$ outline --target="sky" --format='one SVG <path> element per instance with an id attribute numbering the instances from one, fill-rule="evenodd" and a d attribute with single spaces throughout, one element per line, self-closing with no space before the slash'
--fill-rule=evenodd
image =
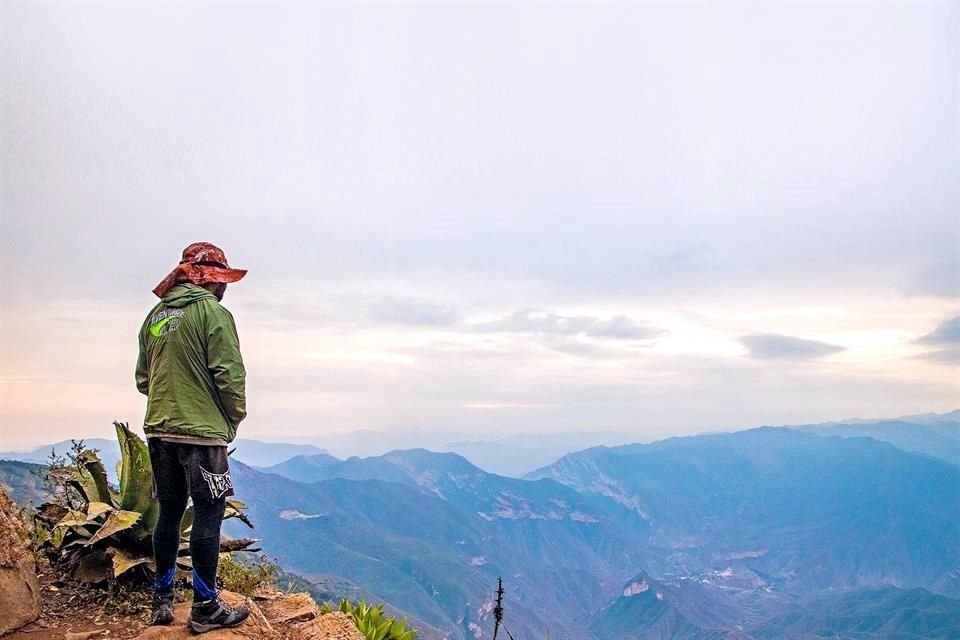
<path id="1" fill-rule="evenodd" d="M 960 407 L 960 10 L 958 2 L 710 3 L 42 3 L 0 2 L 0 450 L 80 436 L 109 435 L 113 418 L 140 425 L 145 402 L 133 385 L 137 330 L 155 300 L 151 292 L 192 241 L 214 241 L 248 277 L 228 289 L 224 302 L 236 318 L 248 374 L 249 419 L 239 429 L 245 438 L 318 440 L 335 431 L 417 429 L 463 437 L 577 431 L 624 431 L 644 439 L 716 429 L 951 410 Z"/>

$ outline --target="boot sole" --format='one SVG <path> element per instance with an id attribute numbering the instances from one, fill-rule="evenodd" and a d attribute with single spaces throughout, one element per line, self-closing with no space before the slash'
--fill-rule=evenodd
<path id="1" fill-rule="evenodd" d="M 246 620 L 248 616 L 244 616 L 243 618 L 230 624 L 203 624 L 192 621 L 188 622 L 191 629 L 195 634 L 201 634 L 218 629 L 231 628 L 238 626 Z"/>
<path id="2" fill-rule="evenodd" d="M 168 613 L 164 612 L 164 613 L 156 616 L 151 622 L 151 626 L 166 626 L 172 624 L 174 621 L 174 615 L 172 611 Z"/>

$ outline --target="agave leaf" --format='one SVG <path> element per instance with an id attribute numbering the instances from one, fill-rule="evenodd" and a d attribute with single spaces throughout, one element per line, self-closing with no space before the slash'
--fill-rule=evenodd
<path id="1" fill-rule="evenodd" d="M 95 583 L 104 581 L 110 577 L 112 569 L 112 565 L 104 550 L 98 549 L 92 552 L 83 554 L 79 562 L 72 572 L 72 576 L 78 581 L 86 583 Z"/>
<path id="2" fill-rule="evenodd" d="M 77 467 L 74 471 L 70 483 L 79 490 L 87 502 L 101 502 L 111 504 L 113 500 L 104 466 L 96 453 L 91 450 L 86 450 L 77 455 L 76 462 Z"/>
<path id="3" fill-rule="evenodd" d="M 224 519 L 235 518 L 240 520 L 250 528 L 254 528 L 254 525 L 240 509 L 241 508 L 245 508 L 245 505 L 239 508 L 234 505 L 234 501 L 228 499 L 226 508 L 225 509 Z M 241 505 L 244 503 L 236 503 Z"/>
<path id="4" fill-rule="evenodd" d="M 82 537 L 77 537 L 77 538 L 61 546 L 61 549 L 66 549 L 75 546 L 85 546 L 88 540 Z"/>
<path id="5" fill-rule="evenodd" d="M 132 511 L 118 510 L 110 513 L 107 519 L 100 528 L 87 542 L 88 545 L 93 544 L 134 526 L 140 519 L 142 514 Z"/>
<path id="6" fill-rule="evenodd" d="M 395 620 L 391 626 L 390 633 L 391 637 L 398 638 L 407 631 L 406 627 L 407 623 L 407 619 L 405 618 L 401 620 Z"/>
<path id="7" fill-rule="evenodd" d="M 106 513 L 114 509 L 111 505 L 104 502 L 93 501 L 88 503 L 86 520 L 89 522 Z"/>
<path id="8" fill-rule="evenodd" d="M 38 549 L 51 540 L 51 533 L 49 529 L 38 522 L 34 526 L 33 537 L 35 549 Z"/>
<path id="9" fill-rule="evenodd" d="M 55 503 L 43 503 L 37 511 L 38 518 L 49 525 L 52 525 L 60 521 L 69 511 L 67 508 Z"/>
<path id="10" fill-rule="evenodd" d="M 341 600 L 339 606 L 339 611 L 345 613 L 352 613 L 352 608 L 349 602 L 345 598 Z"/>
<path id="11" fill-rule="evenodd" d="M 355 613 L 353 614 L 355 623 L 360 632 L 369 640 L 370 640 L 369 626 L 367 621 L 365 618 L 359 617 Z"/>
<path id="12" fill-rule="evenodd" d="M 195 507 L 191 504 L 185 511 L 181 523 L 181 535 L 186 535 L 193 525 L 195 518 Z"/>
<path id="13" fill-rule="evenodd" d="M 67 530 L 67 528 L 58 526 L 54 528 L 51 534 L 50 542 L 53 548 L 59 550 L 63 543 L 65 533 Z"/>
<path id="14" fill-rule="evenodd" d="M 392 618 L 382 622 L 375 628 L 374 636 L 373 640 L 384 640 L 387 636 L 392 624 Z"/>
<path id="15" fill-rule="evenodd" d="M 57 528 L 66 527 L 78 527 L 87 523 L 87 514 L 81 511 L 75 510 L 68 510 L 67 512 L 56 525 Z"/>
<path id="16" fill-rule="evenodd" d="M 112 556 L 113 573 L 114 577 L 121 575 L 133 567 L 150 562 L 152 558 L 149 556 L 132 554 L 122 549 L 115 547 L 108 547 L 108 555 Z"/>
<path id="17" fill-rule="evenodd" d="M 259 551 L 259 548 L 249 548 L 255 543 L 259 541 L 258 539 L 248 538 L 240 538 L 232 539 L 221 539 L 219 549 L 221 553 L 229 553 L 239 551 L 246 551 L 250 552 Z"/>
<path id="18" fill-rule="evenodd" d="M 146 444 L 123 423 L 114 422 L 122 456 L 122 463 L 120 475 L 120 508 L 127 511 L 134 511 L 142 514 L 141 522 L 143 535 L 148 535 L 155 526 L 159 511 L 159 502 L 153 497 L 152 468 Z"/>

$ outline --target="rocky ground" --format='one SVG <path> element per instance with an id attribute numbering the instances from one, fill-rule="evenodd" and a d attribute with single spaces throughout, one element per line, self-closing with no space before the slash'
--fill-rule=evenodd
<path id="1" fill-rule="evenodd" d="M 110 598 L 106 591 L 78 583 L 60 579 L 52 570 L 41 567 L 39 573 L 41 600 L 35 619 L 10 635 L 4 636 L 4 640 L 17 640 L 29 638 L 33 640 L 59 639 L 68 637 L 72 640 L 79 640 L 79 634 L 86 634 L 90 637 L 115 638 L 133 638 L 147 626 L 149 611 L 149 598 L 145 595 L 139 598 L 127 594 Z M 89 632 L 96 632 L 98 636 L 89 636 Z"/>
<path id="2" fill-rule="evenodd" d="M 141 591 L 120 591 L 113 593 L 68 579 L 43 563 L 39 567 L 30 545 L 29 535 L 17 509 L 0 485 L 0 635 L 5 640 L 81 640 L 102 639 L 178 640 L 195 637 L 186 625 L 191 605 L 187 601 L 175 605 L 175 624 L 162 627 L 149 627 L 150 595 Z M 251 611 L 249 618 L 238 627 L 204 633 L 205 640 L 366 640 L 349 615 L 336 612 L 321 615 L 315 601 L 306 593 L 286 593 L 273 590 L 259 593 L 252 599 L 230 592 L 222 592 L 221 597 L 231 605 L 245 604 Z"/>
<path id="3" fill-rule="evenodd" d="M 31 549 L 30 540 L 26 526 L 20 516 L 19 511 L 7 495 L 4 489 L 0 486 L 0 605 L 0 635 L 10 630 L 15 629 L 37 618 L 40 608 L 40 584 L 36 570 L 36 561 Z"/>
<path id="4" fill-rule="evenodd" d="M 135 604 L 128 601 L 126 610 L 108 602 L 106 594 L 81 585 L 65 584 L 58 586 L 50 582 L 44 585 L 43 603 L 39 617 L 33 622 L 3 636 L 3 640 L 88 640 L 95 639 L 182 640 L 196 637 L 186 625 L 190 610 L 189 601 L 175 605 L 175 620 L 172 625 L 161 627 L 148 627 L 149 607 L 144 604 Z M 203 636 L 210 640 L 272 639 L 277 640 L 365 640 L 350 616 L 337 612 L 321 615 L 316 604 L 309 594 L 272 592 L 261 593 L 251 599 L 231 592 L 222 592 L 220 597 L 233 606 L 243 604 L 251 608 L 251 616 L 237 628 L 209 632 Z"/>

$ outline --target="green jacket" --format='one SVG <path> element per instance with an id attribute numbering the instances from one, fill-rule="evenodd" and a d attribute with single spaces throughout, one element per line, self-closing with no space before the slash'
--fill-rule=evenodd
<path id="1" fill-rule="evenodd" d="M 139 354 L 135 376 L 138 390 L 148 396 L 144 430 L 148 437 L 164 435 L 185 437 L 229 443 L 235 438 L 238 424 L 246 417 L 245 396 L 245 371 L 240 352 L 235 322 L 229 311 L 220 305 L 215 296 L 202 287 L 190 284 L 182 284 L 175 287 L 150 311 L 139 332 Z"/>

